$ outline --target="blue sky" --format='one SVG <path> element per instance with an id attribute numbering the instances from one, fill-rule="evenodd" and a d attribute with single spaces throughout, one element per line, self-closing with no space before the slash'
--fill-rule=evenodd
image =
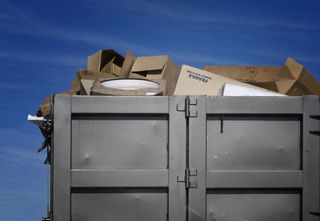
<path id="1" fill-rule="evenodd" d="M 0 0 L 0 95 L 1 99 L 0 108 L 1 119 L 0 132 L 0 221 L 39 220 L 46 212 L 46 168 L 42 163 L 46 156 L 35 153 L 43 139 L 37 128 L 26 121 L 27 114 L 36 112 L 39 104 L 46 95 L 68 89 L 76 70 L 85 66 L 87 56 L 102 48 L 113 48 L 123 54 L 129 49 L 137 55 L 155 55 L 168 54 L 177 64 L 187 64 L 201 68 L 206 64 L 219 65 L 282 65 L 287 56 L 291 56 L 306 66 L 316 77 L 320 80 L 320 4 L 318 0 L 312 1 L 244 1 L 176 1 L 112 0 L 44 1 Z"/>

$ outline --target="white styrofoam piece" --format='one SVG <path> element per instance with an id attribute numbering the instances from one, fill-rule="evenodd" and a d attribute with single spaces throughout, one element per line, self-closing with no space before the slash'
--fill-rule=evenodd
<path id="1" fill-rule="evenodd" d="M 128 90 L 134 90 L 151 88 L 156 89 L 160 87 L 160 85 L 154 82 L 149 81 L 145 80 L 135 79 L 121 79 L 117 80 L 113 80 L 102 82 L 101 85 L 105 87 L 117 89 Z"/>
<path id="2" fill-rule="evenodd" d="M 237 85 L 226 83 L 223 88 L 222 92 L 222 96 L 287 96 L 279 93 L 268 91 L 255 89 Z"/>
<path id="3" fill-rule="evenodd" d="M 43 126 L 45 119 L 44 121 L 44 117 L 39 117 L 28 114 L 30 115 L 27 116 L 27 120 L 40 127 Z"/>

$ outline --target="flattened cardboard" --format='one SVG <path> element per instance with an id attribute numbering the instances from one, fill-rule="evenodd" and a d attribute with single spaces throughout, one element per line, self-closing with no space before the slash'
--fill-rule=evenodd
<path id="1" fill-rule="evenodd" d="M 147 56 L 145 57 L 138 57 L 135 61 L 132 67 L 131 72 L 129 76 L 130 78 L 135 77 L 138 75 L 145 77 L 148 79 L 153 80 L 162 80 L 160 79 L 166 80 L 166 95 L 173 95 L 175 87 L 178 77 L 180 68 L 171 60 L 170 60 L 168 56 Z"/>
<path id="2" fill-rule="evenodd" d="M 134 63 L 132 68 L 131 72 L 135 73 L 140 72 L 151 71 L 158 70 L 162 70 L 164 67 L 168 59 L 169 59 L 168 56 L 147 56 L 143 57 L 138 57 Z"/>
<path id="3" fill-rule="evenodd" d="M 120 67 L 123 65 L 124 59 L 122 56 L 115 51 L 110 49 L 105 49 L 107 50 L 101 50 L 92 55 L 91 54 L 88 58 L 87 65 L 87 69 L 88 71 L 97 72 L 105 71 L 110 69 L 112 65 L 110 64 L 113 64 L 119 67 Z M 107 67 L 104 66 L 108 65 L 107 66 Z M 109 62 L 112 61 L 111 63 Z M 113 72 L 108 72 L 111 73 Z"/>
<path id="4" fill-rule="evenodd" d="M 132 68 L 133 64 L 136 59 L 136 58 L 132 52 L 128 51 L 126 55 L 122 66 L 120 71 L 119 72 L 119 78 L 128 78 L 130 74 L 130 72 Z"/>
<path id="5" fill-rule="evenodd" d="M 220 95 L 223 88 L 226 83 L 230 83 L 231 84 L 254 89 L 266 92 L 270 91 L 258 87 L 235 80 L 222 76 L 214 74 L 210 72 L 199 69 L 186 65 L 182 65 L 182 67 L 176 87 L 174 95 L 203 95 L 216 96 Z"/>

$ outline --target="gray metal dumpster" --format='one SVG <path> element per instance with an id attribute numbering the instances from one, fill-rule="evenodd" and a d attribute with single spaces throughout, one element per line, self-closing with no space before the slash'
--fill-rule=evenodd
<path id="1" fill-rule="evenodd" d="M 319 190 L 320 102 L 318 96 L 295 97 L 209 97 L 203 96 L 139 97 L 73 96 L 55 95 L 53 123 L 54 127 L 53 138 L 51 197 L 52 217 L 53 221 L 186 221 L 319 221 Z"/>

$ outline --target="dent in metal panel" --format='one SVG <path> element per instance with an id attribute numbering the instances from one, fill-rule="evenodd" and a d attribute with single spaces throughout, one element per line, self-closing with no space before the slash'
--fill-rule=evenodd
<path id="1" fill-rule="evenodd" d="M 207 195 L 207 221 L 278 221 L 300 221 L 300 195 L 297 193 L 268 193 L 250 192 L 222 191 L 223 192 L 213 191 Z"/>
<path id="2" fill-rule="evenodd" d="M 132 115 L 84 116 L 79 115 L 73 118 L 72 129 L 72 169 L 100 169 L 105 170 L 128 169 L 167 169 L 167 159 L 168 155 L 167 151 L 168 137 L 168 123 L 167 116 L 158 115 L 154 116 L 146 115 Z"/>
<path id="3" fill-rule="evenodd" d="M 72 221 L 143 221 L 141 220 L 150 221 L 167 221 L 167 193 L 157 192 L 154 193 L 150 192 L 125 192 L 114 191 L 106 193 L 72 193 Z"/>
<path id="4" fill-rule="evenodd" d="M 207 122 L 207 168 L 210 170 L 246 170 L 250 169 L 255 170 L 300 170 L 301 138 L 300 132 L 301 122 L 297 116 L 289 116 L 247 115 L 224 115 L 222 120 L 219 115 L 210 116 Z"/>

